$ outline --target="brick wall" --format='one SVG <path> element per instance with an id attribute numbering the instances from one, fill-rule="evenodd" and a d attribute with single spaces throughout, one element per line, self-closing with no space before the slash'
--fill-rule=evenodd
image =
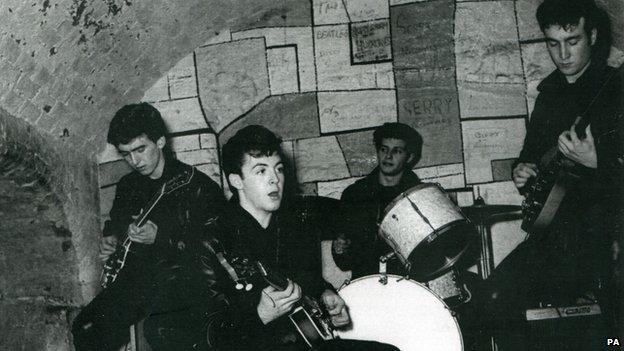
<path id="1" fill-rule="evenodd" d="M 313 0 L 305 25 L 278 25 L 231 27 L 192 51 L 145 93 L 141 100 L 151 102 L 162 112 L 173 133 L 204 133 L 208 127 L 220 146 L 244 125 L 263 124 L 284 138 L 284 149 L 290 157 L 301 189 L 306 193 L 339 198 L 343 189 L 372 170 L 376 163 L 371 131 L 384 122 L 399 121 L 415 127 L 424 137 L 423 156 L 414 171 L 425 181 L 439 183 L 447 188 L 473 187 L 475 193 L 460 195 L 460 205 L 470 205 L 478 193 L 490 204 L 520 204 L 521 200 L 510 179 L 510 167 L 521 148 L 529 113 L 532 109 L 538 82 L 554 69 L 546 51 L 534 15 L 539 0 L 489 1 L 332 0 Z M 494 246 L 496 264 L 525 237 L 516 221 L 498 226 Z M 218 154 L 210 145 L 209 152 L 194 144 L 196 158 L 191 163 L 210 165 L 209 172 L 214 179 L 219 179 Z M 616 28 L 622 21 L 618 14 L 623 2 L 603 0 L 602 4 L 607 8 Z M 617 28 L 611 64 L 618 65 L 623 61 L 621 34 Z M 110 147 L 100 158 L 108 160 L 102 167 L 112 167 L 110 160 L 124 164 Z M 110 184 L 100 184 L 103 188 L 102 207 L 106 209 L 112 195 Z"/>

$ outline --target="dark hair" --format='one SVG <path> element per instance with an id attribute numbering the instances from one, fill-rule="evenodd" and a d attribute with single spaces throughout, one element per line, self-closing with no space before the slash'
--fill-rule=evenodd
<path id="1" fill-rule="evenodd" d="M 116 147 L 120 144 L 127 144 L 133 139 L 144 134 L 152 141 L 155 142 L 160 138 L 167 134 L 167 129 L 161 115 L 157 109 L 147 103 L 140 103 L 126 105 L 119 109 L 114 116 L 110 123 L 107 137 L 107 141 Z"/>
<path id="2" fill-rule="evenodd" d="M 235 174 L 242 175 L 241 170 L 244 160 L 245 155 L 248 154 L 252 157 L 270 156 L 277 152 L 284 160 L 281 149 L 281 144 L 282 140 L 271 131 L 263 126 L 257 125 L 249 125 L 239 130 L 235 135 L 230 138 L 222 148 L 222 165 L 224 172 L 227 176 L 231 174 Z"/>
<path id="3" fill-rule="evenodd" d="M 382 144 L 382 140 L 390 138 L 402 140 L 406 143 L 407 151 L 415 155 L 413 163 L 416 163 L 420 159 L 423 142 L 422 136 L 414 129 L 408 125 L 401 123 L 393 122 L 395 123 L 385 123 L 374 131 L 373 137 L 375 146 L 378 150 Z"/>
<path id="4" fill-rule="evenodd" d="M 543 33 L 550 26 L 557 25 L 567 30 L 572 26 L 578 25 L 581 18 L 585 18 L 584 30 L 590 39 L 593 28 L 597 30 L 597 39 L 592 48 L 592 56 L 601 60 L 607 60 L 612 41 L 612 37 L 610 25 L 610 20 L 606 12 L 597 6 L 594 0 L 544 0 L 539 6 L 536 12 L 536 18 Z"/>

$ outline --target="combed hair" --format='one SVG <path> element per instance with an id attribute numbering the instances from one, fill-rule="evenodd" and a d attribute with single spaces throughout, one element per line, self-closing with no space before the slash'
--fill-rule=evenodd
<path id="1" fill-rule="evenodd" d="M 157 109 L 147 103 L 140 103 L 126 105 L 119 109 L 114 116 L 110 123 L 107 137 L 107 141 L 116 147 L 120 144 L 127 144 L 132 140 L 144 134 L 152 141 L 155 142 L 160 138 L 167 134 L 167 129 L 161 115 Z"/>
<path id="2" fill-rule="evenodd" d="M 373 138 L 376 149 L 380 148 L 383 139 L 387 139 L 389 138 L 402 140 L 406 143 L 407 151 L 414 154 L 415 158 L 414 163 L 420 160 L 423 142 L 422 136 L 414 129 L 408 125 L 401 123 L 395 122 L 393 123 L 385 123 L 374 131 Z"/>
<path id="3" fill-rule="evenodd" d="M 241 170 L 244 160 L 245 155 L 248 154 L 252 157 L 257 157 L 270 156 L 276 153 L 283 159 L 281 148 L 282 139 L 265 127 L 258 125 L 249 125 L 239 130 L 235 135 L 230 138 L 222 148 L 222 167 L 227 177 L 230 174 L 235 174 L 242 175 Z"/>
<path id="4" fill-rule="evenodd" d="M 581 18 L 585 19 L 584 29 L 588 37 L 591 37 L 591 33 L 593 29 L 597 29 L 597 40 L 592 49 L 592 56 L 601 60 L 607 60 L 612 42 L 612 34 L 610 26 L 610 20 L 607 13 L 602 9 L 597 6 L 594 0 L 544 0 L 539 6 L 536 12 L 536 18 L 543 33 L 550 26 L 557 25 L 567 30 L 579 24 Z"/>

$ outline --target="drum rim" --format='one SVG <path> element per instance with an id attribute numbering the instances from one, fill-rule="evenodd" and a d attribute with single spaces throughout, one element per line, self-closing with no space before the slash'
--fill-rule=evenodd
<path id="1" fill-rule="evenodd" d="M 439 184 L 435 183 L 428 183 L 422 182 L 424 183 L 419 184 L 408 189 L 402 192 L 393 199 L 384 209 L 383 216 L 381 221 L 379 225 L 382 223 L 390 209 L 394 207 L 398 202 L 406 196 L 406 194 L 410 194 L 414 191 L 419 190 L 423 188 L 433 187 L 437 187 L 439 189 L 444 193 L 444 191 Z"/>
<path id="2" fill-rule="evenodd" d="M 430 289 L 430 288 L 423 283 L 410 279 L 406 277 L 395 274 L 384 274 L 388 279 L 393 278 L 397 278 L 397 282 L 405 280 L 406 281 L 414 283 L 422 287 L 430 292 L 435 295 L 436 298 L 444 305 L 447 310 L 452 311 L 450 308 L 438 294 Z M 378 273 L 379 274 L 373 274 L 362 276 L 352 280 L 348 280 L 348 283 L 343 284 L 337 291 L 339 292 L 348 286 L 355 282 L 364 280 L 368 278 L 378 277 L 383 275 Z"/>
<path id="3" fill-rule="evenodd" d="M 462 219 L 458 219 L 443 225 L 426 236 L 412 249 L 412 252 L 420 247 L 421 248 L 426 244 L 434 241 L 436 239 L 430 240 L 428 239 L 434 235 L 440 236 L 457 226 L 466 224 L 470 227 L 471 223 L 466 216 Z M 395 253 L 401 262 L 402 265 L 407 268 L 410 263 L 409 256 L 405 258 L 401 252 L 395 247 L 398 246 L 392 237 L 386 237 L 388 236 L 379 224 L 377 235 L 388 244 Z M 459 261 L 465 253 L 470 245 L 470 243 L 467 243 L 460 253 L 449 262 L 441 267 L 425 276 L 424 278 L 430 278 L 433 276 L 441 273 L 449 268 Z"/>
<path id="4" fill-rule="evenodd" d="M 397 282 L 402 280 L 417 284 L 424 289 L 432 294 L 444 307 L 446 309 L 453 320 L 456 328 L 458 332 L 461 346 L 461 350 L 464 351 L 464 337 L 454 310 L 451 309 L 446 303 L 437 293 L 433 291 L 423 283 L 398 275 L 394 274 L 383 274 L 388 278 L 397 278 Z M 337 292 L 339 292 L 353 283 L 358 281 L 362 281 L 366 279 L 382 276 L 382 274 L 372 274 L 370 275 L 362 276 L 352 280 L 348 279 L 344 281 L 346 282 L 340 286 Z M 379 284 L 383 284 L 380 281 Z"/>
<path id="5" fill-rule="evenodd" d="M 433 242 L 435 239 L 429 240 L 431 236 L 436 235 L 436 238 L 443 235 L 450 230 L 460 225 L 466 224 L 470 228 L 470 223 L 467 218 L 459 219 L 445 224 L 439 228 L 435 230 L 424 238 L 413 248 L 412 252 L 420 247 L 421 249 L 425 244 Z M 469 241 L 463 248 L 459 254 L 450 261 L 441 267 L 437 270 L 427 275 L 425 278 L 431 278 L 431 277 L 442 273 L 451 268 L 461 259 L 468 249 L 470 245 Z M 408 256 L 406 262 L 410 263 Z"/>

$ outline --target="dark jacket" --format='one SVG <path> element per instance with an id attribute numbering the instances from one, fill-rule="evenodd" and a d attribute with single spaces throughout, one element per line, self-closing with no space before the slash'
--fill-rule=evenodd
<path id="1" fill-rule="evenodd" d="M 142 272 L 136 276 L 141 276 L 150 283 L 162 268 L 162 262 L 171 260 L 180 255 L 187 255 L 186 247 L 198 242 L 203 232 L 204 224 L 223 210 L 225 202 L 221 188 L 205 174 L 175 159 L 166 159 L 162 176 L 158 179 L 151 179 L 135 171 L 121 178 L 117 185 L 115 198 L 110 213 L 110 220 L 106 221 L 103 232 L 105 236 L 114 235 L 120 238 L 124 237 L 129 224 L 133 221 L 132 215 L 138 215 L 142 210 L 161 189 L 163 184 L 167 183 L 166 191 L 173 190 L 164 194 L 147 218 L 156 224 L 158 228 L 154 244 L 132 243 L 130 256 L 122 271 L 135 270 Z M 179 300 L 169 296 L 169 292 L 158 290 L 149 293 L 150 305 L 149 309 L 154 313 L 178 308 Z M 174 184 L 183 185 L 174 189 Z M 189 184 L 183 184 L 187 178 Z"/>
<path id="2" fill-rule="evenodd" d="M 401 193 L 421 183 L 420 179 L 412 171 L 405 171 L 398 185 L 393 187 L 385 187 L 379 184 L 378 177 L 378 167 L 368 175 L 346 188 L 342 194 L 340 215 L 342 219 L 340 234 L 351 241 L 351 246 L 343 255 L 333 254 L 334 259 L 339 268 L 343 270 L 352 270 L 352 277 L 356 278 L 366 275 L 378 273 L 379 269 L 379 257 L 388 253 L 392 250 L 383 239 L 378 236 L 378 224 L 382 220 L 386 206 Z M 388 262 L 388 272 L 401 274 L 405 272 L 396 259 Z"/>
<path id="3" fill-rule="evenodd" d="M 256 308 L 259 302 L 261 291 L 267 284 L 258 273 L 253 271 L 253 262 L 257 260 L 277 271 L 300 285 L 305 295 L 318 299 L 323 291 L 332 287 L 323 280 L 319 234 L 317 226 L 310 224 L 300 201 L 283 204 L 282 209 L 274 214 L 267 229 L 262 228 L 250 214 L 240 207 L 235 198 L 229 204 L 227 214 L 208 226 L 207 233 L 217 233 L 220 242 L 212 244 L 216 251 L 224 251 L 228 262 L 234 267 L 239 277 L 246 279 L 236 282 L 219 263 L 216 272 L 218 281 L 213 285 L 213 289 L 221 290 L 227 301 L 208 318 L 208 339 L 211 347 L 221 350 L 306 350 L 302 340 L 294 341 L 298 335 L 287 316 L 283 316 L 265 326 L 259 318 Z M 209 273 L 212 260 L 203 258 L 205 271 Z M 236 289 L 237 282 L 250 287 L 249 292 L 245 289 Z M 251 270 L 247 272 L 242 265 L 243 260 L 247 261 Z M 211 281 L 210 273 L 204 277 Z"/>
<path id="4" fill-rule="evenodd" d="M 150 245 L 132 243 L 135 252 L 144 259 L 157 260 L 179 251 L 181 247 L 185 246 L 185 241 L 197 239 L 203 231 L 203 226 L 206 221 L 221 212 L 225 205 L 225 201 L 222 191 L 219 186 L 206 175 L 195 168 L 189 183 L 178 188 L 163 196 L 147 218 L 158 226 L 155 242 Z M 184 172 L 191 173 L 192 167 L 174 159 L 166 159 L 162 176 L 158 179 L 152 179 L 135 172 L 123 176 L 118 183 L 112 208 L 110 212 L 110 220 L 106 220 L 103 232 L 104 236 L 116 235 L 119 239 L 124 237 L 129 225 L 133 220 L 132 216 L 138 215 L 154 195 L 158 193 L 164 183 L 175 177 L 184 178 L 179 176 Z"/>
<path id="5" fill-rule="evenodd" d="M 556 149 L 558 137 L 564 130 L 569 130 L 577 117 L 586 114 L 590 121 L 590 128 L 595 142 L 598 159 L 598 169 L 591 169 L 577 164 L 577 171 L 582 177 L 578 184 L 569 189 L 552 223 L 544 235 L 536 236 L 540 241 L 543 248 L 542 254 L 550 256 L 553 266 L 559 266 L 557 275 L 562 275 L 561 271 L 565 271 L 569 281 L 580 287 L 597 277 L 607 275 L 609 245 L 612 237 L 616 235 L 614 228 L 615 211 L 621 207 L 619 189 L 622 176 L 621 166 L 617 159 L 621 148 L 617 131 L 617 124 L 622 115 L 621 98 L 622 100 L 621 81 L 618 74 L 613 75 L 615 69 L 599 64 L 592 64 L 574 84 L 567 83 L 563 74 L 556 70 L 543 80 L 538 87 L 539 92 L 527 131 L 523 148 L 516 163 L 521 162 L 528 162 L 540 165 L 543 156 L 551 149 Z"/>

